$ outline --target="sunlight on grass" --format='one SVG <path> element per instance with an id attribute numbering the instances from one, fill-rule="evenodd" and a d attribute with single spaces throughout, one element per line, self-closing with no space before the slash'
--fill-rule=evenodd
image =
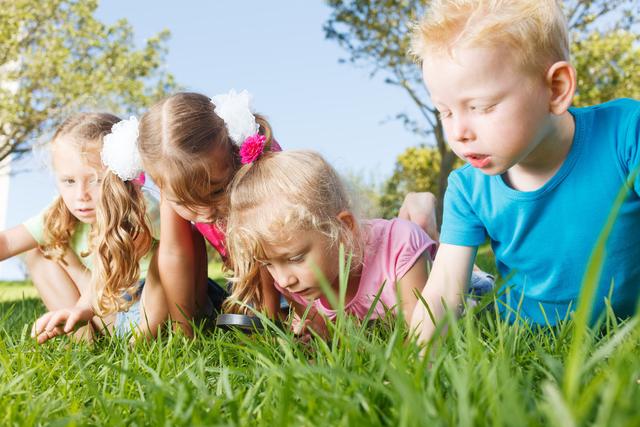
<path id="1" fill-rule="evenodd" d="M 29 282 L 0 282 L 0 302 L 10 301 L 14 301 L 24 299 L 38 298 L 38 293 L 34 286 Z"/>

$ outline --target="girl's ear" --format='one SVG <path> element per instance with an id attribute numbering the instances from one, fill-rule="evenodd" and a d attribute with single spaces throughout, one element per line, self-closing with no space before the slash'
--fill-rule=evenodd
<path id="1" fill-rule="evenodd" d="M 352 232 L 355 232 L 356 230 L 357 225 L 356 220 L 354 216 L 350 211 L 344 210 L 345 211 L 341 211 L 337 216 L 337 219 L 344 224 L 345 227 Z"/>

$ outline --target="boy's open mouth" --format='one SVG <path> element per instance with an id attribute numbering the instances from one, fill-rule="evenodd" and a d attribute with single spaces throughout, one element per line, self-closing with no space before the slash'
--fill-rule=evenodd
<path id="1" fill-rule="evenodd" d="M 477 154 L 468 154 L 464 156 L 470 164 L 474 167 L 477 168 L 481 168 L 486 167 L 489 163 L 491 158 L 487 155 Z"/>

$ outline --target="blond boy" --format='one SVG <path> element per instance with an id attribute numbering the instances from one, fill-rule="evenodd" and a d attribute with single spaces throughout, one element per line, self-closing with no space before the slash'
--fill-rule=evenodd
<path id="1" fill-rule="evenodd" d="M 500 274 L 508 280 L 499 303 L 500 310 L 509 321 L 520 318 L 535 324 L 555 324 L 576 306 L 586 265 L 619 190 L 629 181 L 627 197 L 606 246 L 607 255 L 594 304 L 594 313 L 600 313 L 611 288 L 611 305 L 619 317 L 633 314 L 640 290 L 640 178 L 632 176 L 640 161 L 640 102 L 625 99 L 585 108 L 570 108 L 576 87 L 576 73 L 569 61 L 568 27 L 558 3 L 553 0 L 435 0 L 414 30 L 412 49 L 421 62 L 425 83 L 440 117 L 451 149 L 468 164 L 451 174 L 445 198 L 441 245 L 423 295 L 438 322 L 447 307 L 457 306 L 470 275 L 478 246 L 490 238 Z M 413 314 L 412 323 L 425 341 L 432 336 L 435 324 L 420 303 Z"/>

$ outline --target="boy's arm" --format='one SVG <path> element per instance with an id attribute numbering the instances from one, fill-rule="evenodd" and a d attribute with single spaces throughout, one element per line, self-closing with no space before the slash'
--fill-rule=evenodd
<path id="1" fill-rule="evenodd" d="M 434 319 L 432 320 L 424 304 L 420 301 L 416 304 L 411 320 L 411 328 L 417 332 L 419 342 L 428 342 L 432 337 L 437 325 L 444 317 L 447 308 L 456 309 L 462 298 L 470 278 L 472 268 L 476 253 L 478 247 L 461 246 L 446 244 L 441 244 L 435 259 L 433 268 L 423 291 L 422 296 L 429 307 Z"/>
<path id="2" fill-rule="evenodd" d="M 38 247 L 38 243 L 29 232 L 25 226 L 21 224 L 4 231 L 0 233 L 0 261 L 10 258 L 24 252 Z"/>
<path id="3" fill-rule="evenodd" d="M 431 262 L 429 257 L 426 252 L 420 256 L 406 274 L 399 280 L 397 285 L 399 290 L 400 302 L 400 308 L 403 314 L 405 322 L 410 323 L 413 311 L 416 305 L 417 299 L 416 292 L 420 293 L 422 292 L 429 277 L 429 272 L 431 268 Z"/>

